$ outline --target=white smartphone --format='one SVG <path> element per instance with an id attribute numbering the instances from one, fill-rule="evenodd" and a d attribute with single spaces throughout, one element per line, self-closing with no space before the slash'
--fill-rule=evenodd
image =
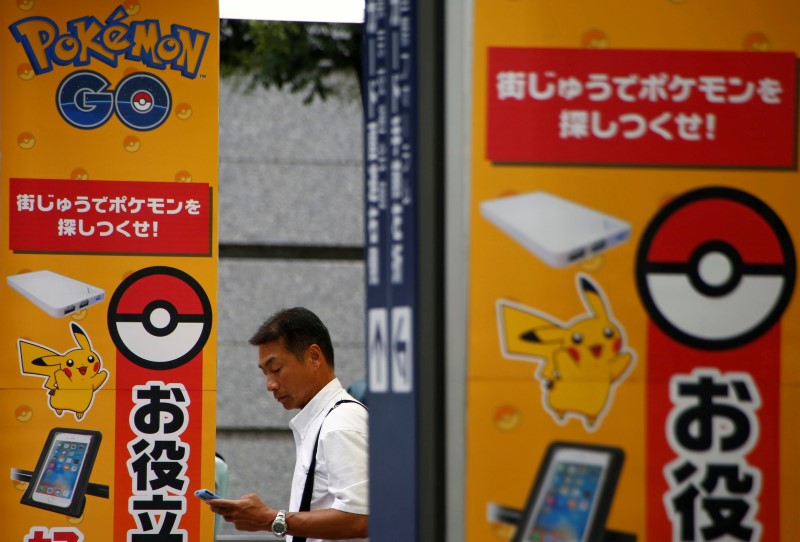
<path id="1" fill-rule="evenodd" d="M 558 443 L 551 447 L 541 467 L 522 522 L 514 540 L 519 541 L 557 540 L 567 542 L 593 542 L 602 539 L 605 523 L 624 456 L 622 449 Z"/>
<path id="2" fill-rule="evenodd" d="M 34 488 L 31 494 L 31 499 L 36 502 L 62 508 L 69 508 L 72 504 L 78 482 L 81 478 L 91 450 L 93 436 L 88 434 L 59 432 L 54 435 L 44 463 L 34 483 Z"/>
<path id="3" fill-rule="evenodd" d="M 222 497 L 214 493 L 207 489 L 200 489 L 195 492 L 195 496 L 205 501 L 216 499 L 221 499 Z"/>

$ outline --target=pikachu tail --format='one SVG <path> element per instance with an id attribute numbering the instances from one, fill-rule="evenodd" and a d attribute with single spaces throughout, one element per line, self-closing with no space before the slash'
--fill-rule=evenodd
<path id="1" fill-rule="evenodd" d="M 556 350 L 560 348 L 562 344 L 561 339 L 552 337 L 562 335 L 553 331 L 562 329 L 558 322 L 544 316 L 525 306 L 506 300 L 497 300 L 497 310 L 498 328 L 502 350 L 504 357 L 532 361 L 544 361 L 550 359 Z"/>

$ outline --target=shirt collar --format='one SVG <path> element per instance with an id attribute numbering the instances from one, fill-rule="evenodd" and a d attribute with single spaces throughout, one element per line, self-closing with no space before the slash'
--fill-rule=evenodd
<path id="1" fill-rule="evenodd" d="M 335 378 L 319 391 L 307 404 L 290 422 L 290 427 L 304 437 L 308 429 L 319 416 L 325 414 L 330 408 L 331 402 L 344 390 L 338 378 Z"/>

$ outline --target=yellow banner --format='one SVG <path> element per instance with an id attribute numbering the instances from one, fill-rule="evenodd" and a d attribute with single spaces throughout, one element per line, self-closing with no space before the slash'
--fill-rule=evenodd
<path id="1" fill-rule="evenodd" d="M 11 478 L 0 493 L 0 503 L 5 511 L 4 540 L 26 541 L 137 540 L 207 540 L 213 531 L 213 519 L 192 493 L 202 487 L 214 488 L 216 364 L 215 314 L 217 281 L 218 99 L 218 3 L 214 2 L 79 1 L 27 0 L 0 3 L 0 124 L 1 162 L 0 231 L 2 235 L 0 299 L 0 347 L 6 370 L 0 385 L 1 431 L 5 445 L 0 453 L 0 470 Z"/>
<path id="2" fill-rule="evenodd" d="M 800 312 L 795 301 L 797 240 L 800 236 L 797 148 L 797 70 L 799 5 L 788 1 L 695 2 L 495 2 L 475 1 L 469 325 L 466 540 L 587 541 L 793 540 L 800 527 L 794 453 L 800 443 L 791 416 L 799 407 Z"/>

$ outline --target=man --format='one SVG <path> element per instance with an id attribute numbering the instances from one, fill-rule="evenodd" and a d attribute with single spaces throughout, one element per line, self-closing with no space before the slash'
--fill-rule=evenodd
<path id="1" fill-rule="evenodd" d="M 258 348 L 258 364 L 267 381 L 266 388 L 285 409 L 301 409 L 290 423 L 295 439 L 297 457 L 288 512 L 271 509 L 254 494 L 245 495 L 238 500 L 218 499 L 208 501 L 212 510 L 241 531 L 272 531 L 277 535 L 289 534 L 288 540 L 306 539 L 310 542 L 333 540 L 366 541 L 368 522 L 368 480 L 367 413 L 365 407 L 353 399 L 343 388 L 334 373 L 334 354 L 328 330 L 315 314 L 303 307 L 279 311 L 263 324 L 249 342 Z M 317 458 L 309 509 L 300 511 L 312 457 Z"/>

